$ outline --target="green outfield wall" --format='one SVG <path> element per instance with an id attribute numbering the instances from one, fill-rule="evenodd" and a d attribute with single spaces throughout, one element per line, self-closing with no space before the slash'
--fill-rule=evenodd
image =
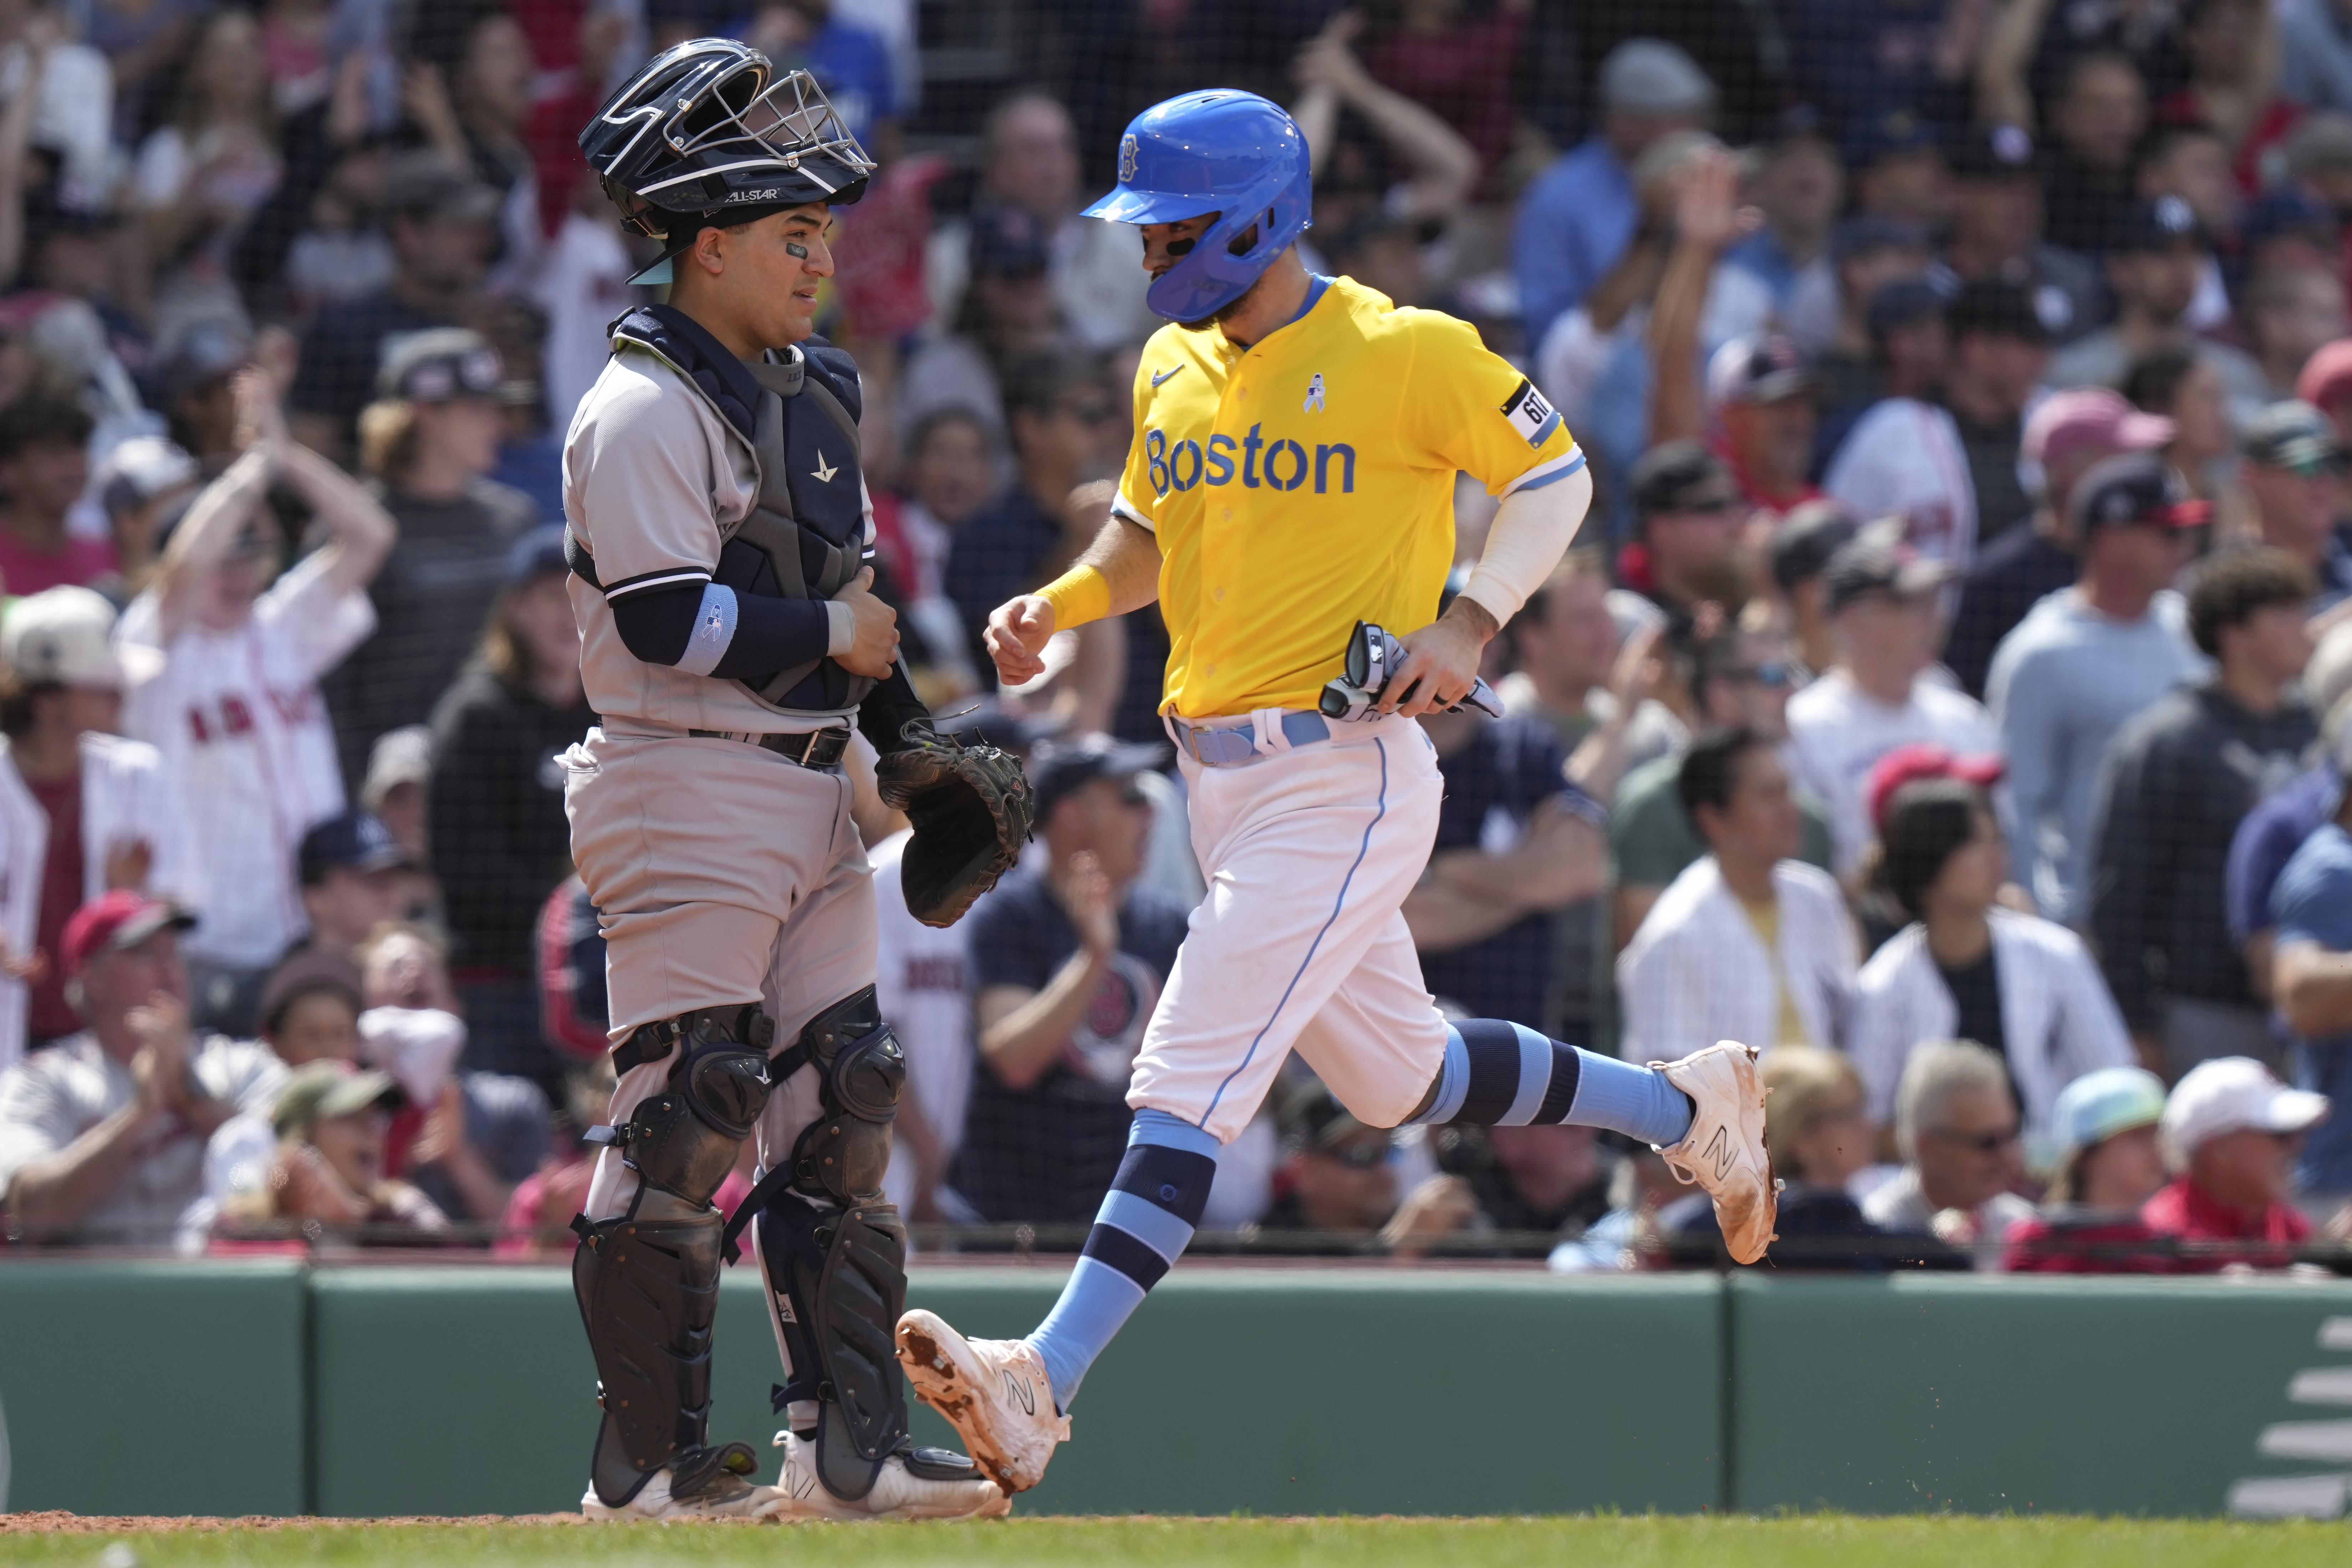
<path id="1" fill-rule="evenodd" d="M 2055 1281 L 1914 1276 L 1885 1280 L 1696 1275 L 1575 1279 L 1519 1271 L 1195 1268 L 1171 1275 L 1092 1374 L 1076 1407 L 1075 1439 L 1023 1508 L 1043 1512 L 1471 1513 L 1622 1510 L 2086 1511 L 2170 1515 L 2340 1508 L 2352 1478 L 2352 1284 L 2277 1281 Z M 593 1376 L 564 1272 L 557 1268 L 15 1261 L 0 1266 L 0 1394 L 14 1459 L 9 1507 L 111 1513 L 468 1514 L 576 1507 L 593 1426 Z M 777 1361 L 753 1277 L 735 1273 L 722 1293 L 715 1436 L 764 1442 Z M 979 1334 L 1024 1331 L 1050 1304 L 1061 1270 L 1045 1267 L 919 1268 L 911 1296 Z M 946 1429 L 923 1411 L 918 1438 L 944 1442 Z"/>

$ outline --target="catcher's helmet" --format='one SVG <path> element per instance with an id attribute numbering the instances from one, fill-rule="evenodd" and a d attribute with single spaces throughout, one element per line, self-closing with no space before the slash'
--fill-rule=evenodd
<path id="1" fill-rule="evenodd" d="M 1121 140 L 1117 188 L 1086 209 L 1087 216 L 1136 225 L 1172 222 L 1213 213 L 1222 215 L 1187 254 L 1150 286 L 1147 301 L 1161 316 L 1180 321 L 1202 321 L 1236 300 L 1312 221 L 1309 152 L 1298 126 L 1280 106 L 1250 92 L 1226 89 L 1195 91 L 1165 100 L 1134 118 Z"/>
<path id="2" fill-rule="evenodd" d="M 730 39 L 701 38 L 673 47 L 646 64 L 598 110 L 577 141 L 632 231 L 666 241 L 664 264 L 706 226 L 740 224 L 815 201 L 843 205 L 858 200 L 875 166 L 808 73 L 795 69 L 778 77 L 764 54 Z M 661 263 L 635 280 L 655 281 Z"/>

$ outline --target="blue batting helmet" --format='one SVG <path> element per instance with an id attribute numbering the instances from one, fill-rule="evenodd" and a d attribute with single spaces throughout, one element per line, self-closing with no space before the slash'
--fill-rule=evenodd
<path id="1" fill-rule="evenodd" d="M 1161 102 L 1133 119 L 1120 142 L 1118 187 L 1085 210 L 1088 216 L 1136 225 L 1173 222 L 1213 213 L 1221 215 L 1184 257 L 1152 283 L 1146 298 L 1156 313 L 1179 321 L 1201 321 L 1236 300 L 1312 221 L 1308 146 L 1296 123 L 1281 107 L 1257 95 L 1232 89 L 1192 91 Z"/>

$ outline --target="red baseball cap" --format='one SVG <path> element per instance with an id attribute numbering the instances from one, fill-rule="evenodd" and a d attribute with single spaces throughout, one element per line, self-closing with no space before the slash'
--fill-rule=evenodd
<path id="1" fill-rule="evenodd" d="M 1906 784 L 1929 779 L 1955 779 L 1986 789 L 2001 780 L 2005 773 L 2005 760 L 1998 754 L 1961 756 L 1936 742 L 1912 742 L 1890 750 L 1874 763 L 1866 777 L 1864 795 L 1873 827 L 1883 832 L 1886 809 L 1894 795 Z"/>
<path id="2" fill-rule="evenodd" d="M 2294 394 L 2297 399 L 2326 410 L 2332 403 L 2352 395 L 2352 338 L 2343 338 L 2325 343 L 2311 355 L 2298 375 Z"/>
<path id="3" fill-rule="evenodd" d="M 85 903 L 68 919 L 60 942 L 61 973 L 68 979 L 80 974 L 91 960 L 101 953 L 132 948 L 163 929 L 183 931 L 196 924 L 195 917 L 182 908 L 131 889 L 116 889 Z"/>

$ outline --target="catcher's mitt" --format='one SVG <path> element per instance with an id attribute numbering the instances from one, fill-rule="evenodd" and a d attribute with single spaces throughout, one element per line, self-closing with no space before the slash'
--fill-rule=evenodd
<path id="1" fill-rule="evenodd" d="M 940 737 L 926 724 L 909 723 L 904 731 L 907 746 L 881 754 L 877 766 L 877 787 L 883 803 L 907 813 L 914 831 L 901 861 L 902 890 L 909 913 L 927 926 L 950 927 L 1015 864 L 1033 822 L 1033 795 L 1019 761 L 992 745 L 964 746 L 951 737 Z"/>

